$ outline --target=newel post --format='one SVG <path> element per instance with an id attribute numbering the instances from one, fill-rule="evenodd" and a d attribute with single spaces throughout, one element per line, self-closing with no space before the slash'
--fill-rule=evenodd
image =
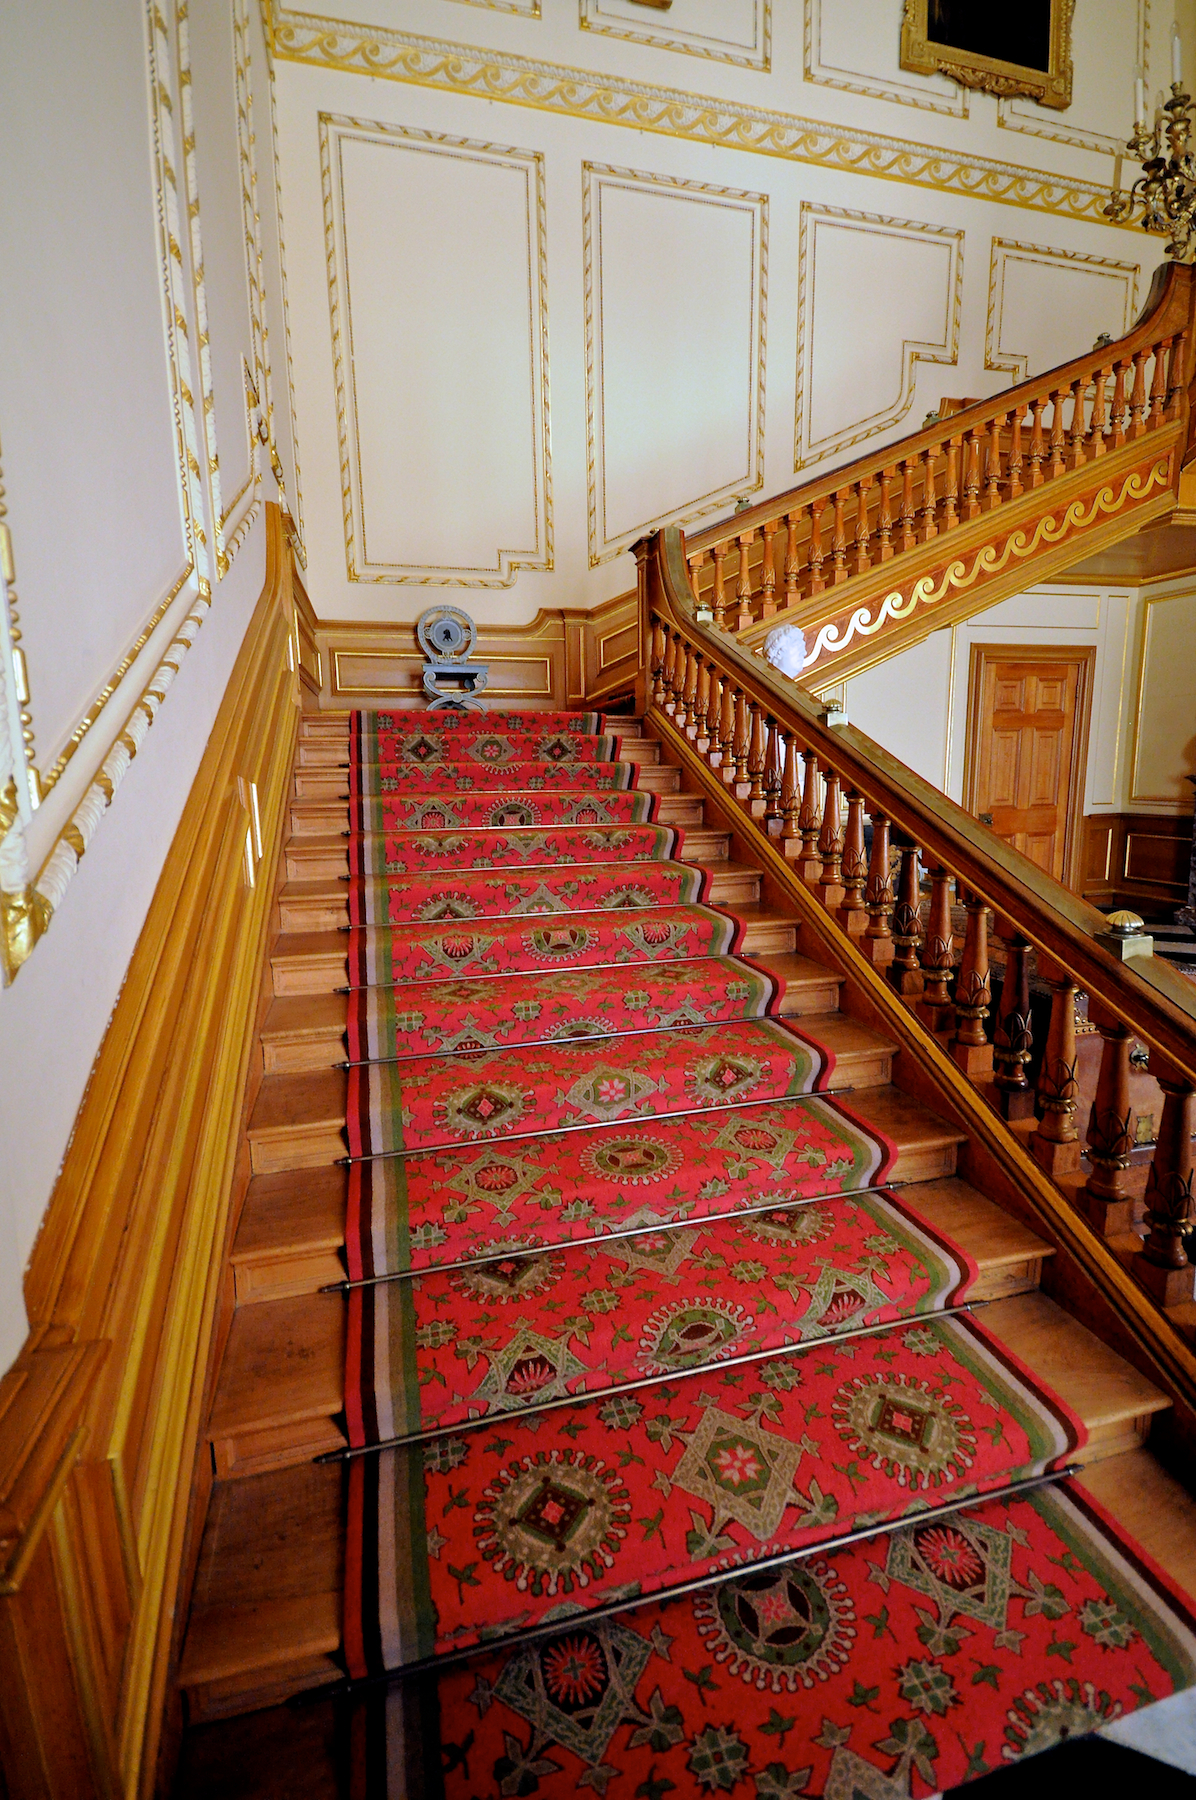
<path id="1" fill-rule="evenodd" d="M 1192 1135 L 1196 1119 L 1196 1090 L 1190 1081 L 1171 1070 L 1155 1076 L 1165 1096 L 1154 1155 L 1148 1175 L 1145 1196 L 1148 1233 L 1142 1249 L 1133 1259 L 1132 1270 L 1139 1283 L 1163 1306 L 1172 1306 L 1194 1299 L 1196 1275 L 1185 1246 L 1185 1236 L 1193 1215 L 1193 1168 Z"/>

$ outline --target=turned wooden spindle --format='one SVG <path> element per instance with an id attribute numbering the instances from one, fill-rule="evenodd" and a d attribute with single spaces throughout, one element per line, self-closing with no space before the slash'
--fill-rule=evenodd
<path id="1" fill-rule="evenodd" d="M 1143 435 L 1147 429 L 1146 420 L 1147 401 L 1145 382 L 1145 363 L 1150 351 L 1140 350 L 1133 354 L 1133 380 L 1129 405 L 1130 419 L 1127 435 L 1130 439 L 1135 439 Z"/>
<path id="2" fill-rule="evenodd" d="M 680 641 L 676 634 L 669 631 L 667 635 L 667 647 L 664 668 L 664 690 L 663 709 L 670 715 L 674 712 L 676 701 L 676 677 L 677 661 L 680 650 Z"/>
<path id="3" fill-rule="evenodd" d="M 1082 1193 L 1082 1208 L 1101 1236 L 1116 1236 L 1130 1231 L 1133 1221 L 1133 1202 L 1127 1178 L 1135 1135 L 1135 1119 L 1129 1093 L 1131 1033 L 1121 1021 L 1101 1014 L 1090 997 L 1089 1018 L 1098 1026 L 1103 1042 L 1096 1092 L 1086 1132 L 1090 1173 Z"/>
<path id="4" fill-rule="evenodd" d="M 783 772 L 780 733 L 777 721 L 770 716 L 767 729 L 766 762 L 764 786 L 765 794 L 764 816 L 766 829 L 771 837 L 779 835 L 783 818 L 782 791 Z"/>
<path id="5" fill-rule="evenodd" d="M 955 528 L 959 521 L 959 459 L 961 439 L 955 436 L 946 443 L 946 462 L 941 506 L 940 523 L 942 531 L 949 531 Z"/>
<path id="6" fill-rule="evenodd" d="M 824 591 L 825 583 L 822 573 L 824 554 L 822 539 L 822 520 L 826 505 L 826 498 L 817 498 L 811 504 L 811 522 L 808 552 L 808 594 L 812 596 Z"/>
<path id="7" fill-rule="evenodd" d="M 864 892 L 869 872 L 869 861 L 866 851 L 864 820 L 865 801 L 863 796 L 853 789 L 846 796 L 847 819 L 844 831 L 841 870 L 843 898 L 836 909 L 836 918 L 841 927 L 853 937 L 863 937 L 868 921 Z"/>
<path id="8" fill-rule="evenodd" d="M 816 752 L 810 748 L 803 752 L 804 770 L 803 794 L 799 815 L 799 825 L 802 835 L 802 846 L 798 863 L 798 874 L 808 883 L 817 883 L 821 874 L 821 861 L 818 851 L 818 842 L 821 826 L 821 786 Z"/>
<path id="9" fill-rule="evenodd" d="M 824 791 L 823 815 L 818 840 L 818 849 L 822 864 L 819 879 L 819 896 L 828 911 L 840 907 L 844 897 L 841 873 L 843 846 L 843 831 L 841 815 L 841 782 L 838 773 L 828 765 L 823 765 Z"/>
<path id="10" fill-rule="evenodd" d="M 734 754 L 736 731 L 736 715 L 737 695 L 732 682 L 724 678 L 723 686 L 719 730 L 719 758 L 717 766 L 724 782 L 734 778 Z"/>
<path id="11" fill-rule="evenodd" d="M 919 541 L 926 542 L 937 536 L 936 512 L 937 508 L 935 469 L 935 459 L 940 453 L 941 447 L 935 446 L 924 451 L 921 456 L 923 475 L 923 502 L 920 513 Z"/>
<path id="12" fill-rule="evenodd" d="M 725 626 L 726 603 L 724 563 L 727 546 L 719 544 L 712 547 L 711 558 L 714 570 L 714 578 L 712 594 L 712 607 L 715 626 L 721 629 Z"/>
<path id="13" fill-rule="evenodd" d="M 954 943 L 951 918 L 951 873 L 942 866 L 930 871 L 931 892 L 921 958 L 924 978 L 923 995 L 917 1008 L 919 1015 L 934 1033 L 950 1033 L 954 1024 L 954 1011 L 950 994 L 950 981 L 954 966 Z"/>
<path id="14" fill-rule="evenodd" d="M 921 996 L 924 986 L 918 952 L 918 948 L 923 932 L 920 910 L 919 852 L 915 845 L 902 846 L 896 902 L 892 914 L 892 928 L 895 951 L 888 978 L 898 992 L 908 999 L 914 1000 Z"/>
<path id="15" fill-rule="evenodd" d="M 906 457 L 901 464 L 902 490 L 900 509 L 900 550 L 905 551 L 913 548 L 917 541 L 916 522 L 916 509 L 913 495 L 914 485 L 914 461 Z"/>
<path id="16" fill-rule="evenodd" d="M 799 562 L 797 550 L 797 529 L 800 512 L 791 512 L 786 517 L 786 546 L 784 566 L 784 605 L 786 609 L 796 605 L 799 598 Z"/>
<path id="17" fill-rule="evenodd" d="M 1011 439 L 1007 465 L 1006 497 L 1011 501 L 1020 495 L 1023 490 L 1023 485 L 1021 477 L 1023 466 L 1022 428 L 1023 424 L 1022 410 L 1019 406 L 1011 415 Z"/>
<path id="18" fill-rule="evenodd" d="M 745 693 L 741 691 L 736 695 L 736 722 L 734 774 L 734 787 L 738 798 L 746 798 L 750 787 L 749 762 L 752 721 L 750 704 Z"/>
<path id="19" fill-rule="evenodd" d="M 761 589 L 759 618 L 764 619 L 772 617 L 776 614 L 776 572 L 774 558 L 774 543 L 779 521 L 766 521 L 762 528 L 763 554 L 761 569 Z"/>
<path id="20" fill-rule="evenodd" d="M 1034 489 L 1041 485 L 1043 480 L 1042 464 L 1046 455 L 1046 450 L 1042 426 L 1042 415 L 1045 402 L 1040 398 L 1034 398 L 1030 403 L 1032 421 L 1030 442 L 1027 454 L 1029 488 Z"/>
<path id="21" fill-rule="evenodd" d="M 1087 460 L 1084 442 L 1086 431 L 1085 406 L 1085 383 L 1078 378 L 1071 386 L 1072 414 L 1066 467 L 1073 470 L 1083 466 Z"/>
<path id="22" fill-rule="evenodd" d="M 962 516 L 966 520 L 977 517 L 981 511 L 980 494 L 981 479 L 980 474 L 980 435 L 976 427 L 966 432 L 966 460 L 963 483 Z"/>
<path id="23" fill-rule="evenodd" d="M 993 1046 L 987 1041 L 984 1024 L 992 1002 L 988 942 L 988 907 L 978 895 L 968 891 L 964 897 L 966 920 L 964 944 L 956 979 L 955 996 L 956 1027 L 951 1049 L 952 1058 L 972 1081 L 981 1081 L 991 1077 L 993 1065 Z"/>
<path id="24" fill-rule="evenodd" d="M 1065 436 L 1063 418 L 1065 395 L 1064 391 L 1053 391 L 1050 396 L 1052 407 L 1052 418 L 1049 442 L 1050 465 L 1049 472 L 1052 478 L 1062 475 L 1066 468 L 1064 456 Z"/>
<path id="25" fill-rule="evenodd" d="M 868 510 L 868 494 L 873 484 L 871 475 L 862 478 L 855 484 L 856 504 L 857 510 L 852 573 L 861 574 L 871 567 L 870 545 L 871 537 Z"/>
<path id="26" fill-rule="evenodd" d="M 988 441 L 985 454 L 984 495 L 983 506 L 990 511 L 1002 503 L 1001 486 L 1001 430 L 1008 420 L 1008 415 L 994 415 L 990 423 Z"/>
<path id="27" fill-rule="evenodd" d="M 892 905 L 892 887 L 890 871 L 890 822 L 882 812 L 874 812 L 870 815 L 872 826 L 872 839 L 867 881 L 863 897 L 869 924 L 859 947 L 875 966 L 887 966 L 893 959 L 894 947 L 889 924 L 889 915 Z"/>
<path id="28" fill-rule="evenodd" d="M 832 585 L 836 585 L 848 579 L 844 509 L 849 490 L 844 488 L 836 490 L 833 497 L 832 562 Z"/>
<path id="29" fill-rule="evenodd" d="M 995 1105 L 1005 1120 L 1016 1120 L 1034 1116 L 1035 1094 L 1028 1081 L 1027 1068 L 1032 1056 L 1033 1043 L 1029 985 L 1029 944 L 1015 931 L 1007 943 L 1001 996 L 995 1021 L 993 1046 Z"/>
<path id="30" fill-rule="evenodd" d="M 676 723 L 687 730 L 688 735 L 693 736 L 696 722 L 696 707 L 701 657 L 693 646 L 687 646 L 687 659 L 685 683 L 682 693 L 681 711 L 675 717 Z"/>
<path id="31" fill-rule="evenodd" d="M 1110 424 L 1109 445 L 1110 449 L 1116 449 L 1125 441 L 1126 431 L 1126 399 L 1125 390 L 1126 364 L 1119 361 L 1114 367 L 1114 385 L 1110 411 Z"/>
<path id="32" fill-rule="evenodd" d="M 673 700 L 671 711 L 674 722 L 680 729 L 684 726 L 685 718 L 684 691 L 688 677 L 690 652 L 688 643 L 678 638 L 676 656 L 674 665 Z"/>
<path id="33" fill-rule="evenodd" d="M 896 477 L 896 467 L 882 470 L 879 479 L 879 502 L 877 522 L 877 560 L 883 564 L 894 554 L 892 542 L 893 519 L 891 497 L 891 486 Z"/>
<path id="34" fill-rule="evenodd" d="M 1153 373 L 1147 422 L 1152 429 L 1162 421 L 1166 388 L 1166 352 L 1170 345 L 1171 339 L 1166 339 L 1155 349 Z"/>
<path id="35" fill-rule="evenodd" d="M 1105 433 L 1106 424 L 1105 393 L 1108 379 L 1112 371 L 1108 367 L 1097 371 L 1094 383 L 1094 394 L 1087 442 L 1090 457 L 1096 458 L 1105 454 L 1107 449 Z"/>
<path id="36" fill-rule="evenodd" d="M 1185 328 L 1174 341 L 1170 355 L 1166 402 L 1166 416 L 1169 420 L 1178 416 L 1180 404 L 1186 381 L 1186 353 L 1188 333 Z"/>
<path id="37" fill-rule="evenodd" d="M 801 794 L 797 760 L 798 754 L 796 740 L 792 733 L 785 732 L 783 736 L 784 752 L 781 792 L 782 815 L 781 850 L 787 857 L 793 855 L 800 846 L 800 816 Z"/>
<path id="38" fill-rule="evenodd" d="M 1040 976 L 1050 968 L 1052 996 L 1051 1017 L 1037 1082 L 1037 1098 L 1040 1121 L 1028 1143 L 1035 1160 L 1054 1178 L 1075 1173 L 1080 1163 L 1080 1142 L 1075 1120 L 1078 1093 L 1075 1012 L 1077 985 L 1071 974 L 1060 966 L 1049 965 L 1040 957 Z"/>
<path id="39" fill-rule="evenodd" d="M 710 698 L 711 673 L 710 664 L 705 657 L 699 656 L 695 696 L 688 729 L 697 750 L 703 754 L 709 745 L 708 714 Z"/>
<path id="40" fill-rule="evenodd" d="M 687 558 L 690 577 L 691 587 L 696 604 L 701 608 L 700 571 L 705 559 L 705 552 L 698 552 Z"/>
<path id="41" fill-rule="evenodd" d="M 747 797 L 752 815 L 758 817 L 762 815 L 764 806 L 764 783 L 766 748 L 766 736 L 763 710 L 753 701 L 750 706 L 751 724 L 748 764 L 750 783 Z"/>
<path id="42" fill-rule="evenodd" d="M 1137 1280 L 1162 1306 L 1175 1306 L 1194 1298 L 1196 1275 L 1184 1241 L 1193 1217 L 1193 1167 L 1192 1134 L 1196 1124 L 1196 1090 L 1188 1079 L 1157 1075 L 1164 1098 L 1155 1149 L 1146 1184 L 1146 1240 L 1130 1265 Z"/>
<path id="43" fill-rule="evenodd" d="M 752 530 L 738 536 L 739 560 L 732 628 L 737 631 L 745 629 L 753 623 L 752 602 L 752 588 L 749 567 L 750 550 L 755 534 Z"/>
<path id="44" fill-rule="evenodd" d="M 721 722 L 723 714 L 723 697 L 727 680 L 713 663 L 709 667 L 709 677 L 705 719 L 705 744 L 702 749 L 711 768 L 718 768 L 721 758 Z"/>
<path id="45" fill-rule="evenodd" d="M 651 700 L 654 705 L 661 706 L 665 695 L 665 685 L 664 678 L 667 649 L 667 641 L 663 626 L 659 621 L 654 621 L 652 628 L 650 669 L 651 675 Z"/>

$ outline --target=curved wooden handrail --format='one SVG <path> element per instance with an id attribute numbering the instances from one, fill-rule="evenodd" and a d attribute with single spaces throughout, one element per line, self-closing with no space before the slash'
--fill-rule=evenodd
<path id="1" fill-rule="evenodd" d="M 684 635 L 698 650 L 707 669 L 718 670 L 771 720 L 817 754 L 819 765 L 837 772 L 844 790 L 855 789 L 922 848 L 929 863 L 940 863 L 1037 947 L 1074 974 L 1078 984 L 1176 1070 L 1196 1083 L 1196 985 L 1159 958 L 1122 961 L 1096 939 L 1106 927 L 1105 917 L 853 726 L 827 724 L 823 706 L 726 632 L 717 632 L 699 618 L 688 580 L 685 543 L 678 527 L 667 527 L 636 545 L 645 607 L 642 642 L 651 648 L 655 621 Z"/>

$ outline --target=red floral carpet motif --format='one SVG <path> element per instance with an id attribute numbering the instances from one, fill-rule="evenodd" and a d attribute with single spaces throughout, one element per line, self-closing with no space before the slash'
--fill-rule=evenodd
<path id="1" fill-rule="evenodd" d="M 739 1369 L 706 1368 L 636 1394 L 599 1395 L 522 1423 L 500 1379 L 492 1380 L 494 1423 L 458 1436 L 449 1431 L 421 1448 L 386 1451 L 352 1466 L 352 1481 L 376 1484 L 378 1509 L 389 1515 L 401 1494 L 416 1504 L 422 1469 L 426 1572 L 394 1564 L 379 1579 L 403 1589 L 427 1651 L 440 1652 L 478 1642 L 480 1634 L 532 1626 L 567 1599 L 595 1606 L 629 1587 L 642 1595 L 759 1557 L 810 1547 L 835 1534 L 955 1497 L 964 1498 L 1054 1466 L 1084 1440 L 1083 1428 L 1063 1407 L 1027 1386 L 1017 1365 L 977 1322 L 928 1316 L 905 1328 L 846 1343 L 826 1341 Z M 497 1363 L 496 1378 L 541 1357 L 576 1372 L 551 1313 L 538 1331 L 529 1322 Z M 347 1589 L 349 1666 L 361 1674 L 373 1661 L 351 1586 Z M 378 1423 L 405 1431 L 418 1416 L 409 1378 Z M 410 1660 L 415 1645 L 384 1637 L 378 1647 L 386 1667 Z M 348 1566 L 362 1566 L 351 1538 Z"/>
<path id="2" fill-rule="evenodd" d="M 779 1098 L 813 1090 L 824 1065 L 823 1054 L 782 1021 L 763 1019 L 695 1029 L 671 1030 L 460 1057 L 418 1058 L 398 1064 L 371 1064 L 349 1068 L 347 1122 L 351 1155 L 362 1156 L 483 1141 L 523 1133 L 731 1105 L 751 1099 Z"/>
<path id="3" fill-rule="evenodd" d="M 560 826 L 546 830 L 527 828 L 395 832 L 371 838 L 361 848 L 359 873 L 374 875 L 407 871 L 416 874 L 502 867 L 525 867 L 557 864 L 666 861 L 678 853 L 682 833 L 664 826 L 641 825 L 630 827 L 606 826 Z"/>
<path id="4" fill-rule="evenodd" d="M 763 1017 L 773 1006 L 779 983 L 736 958 L 700 957 L 658 965 L 636 964 L 409 983 L 351 993 L 347 1030 L 351 1059 L 427 1056 L 431 1052 L 465 1053 L 606 1037 L 616 1033 L 640 1033 Z"/>
<path id="5" fill-rule="evenodd" d="M 652 1226 L 818 1196 L 831 1198 L 878 1183 L 890 1167 L 895 1150 L 862 1126 L 842 1100 L 811 1098 L 684 1117 L 635 1119 L 582 1132 L 356 1164 L 350 1169 L 347 1247 L 352 1279 L 408 1268 L 421 1269 L 518 1245 L 551 1247 L 640 1224 Z M 763 1236 L 788 1226 L 779 1214 L 772 1229 L 762 1225 Z"/>
<path id="6" fill-rule="evenodd" d="M 560 1800 L 591 1791 L 615 1800 L 730 1794 L 749 1800 L 825 1794 L 847 1800 L 905 1800 L 953 1787 L 1181 1690 L 1196 1680 L 1196 1634 L 1188 1609 L 1153 1563 L 1121 1542 L 1080 1486 L 1070 1483 L 1005 1503 L 979 1505 L 947 1523 L 915 1525 L 852 1549 L 753 1575 L 746 1570 L 709 1594 L 672 1603 L 654 1603 L 592 1628 L 581 1616 L 544 1644 L 512 1654 L 493 1654 L 439 1679 L 436 1687 L 445 1800 L 497 1800 L 513 1794 Z M 389 1703 L 391 1744 L 402 1741 L 404 1697 L 397 1693 Z"/>
<path id="7" fill-rule="evenodd" d="M 499 766 L 464 762 L 424 765 L 415 761 L 393 765 L 354 765 L 350 770 L 350 792 L 356 796 L 371 798 L 391 796 L 418 796 L 443 793 L 447 784 L 454 793 L 566 792 L 592 794 L 635 788 L 639 765 L 623 762 L 525 762 Z"/>
<path id="8" fill-rule="evenodd" d="M 541 825 L 568 825 L 591 826 L 649 823 L 655 813 L 656 798 L 653 794 L 617 790 L 603 794 L 572 789 L 556 793 L 454 792 L 451 798 L 431 793 L 424 795 L 388 795 L 375 799 L 358 797 L 350 801 L 350 819 L 354 829 L 383 834 L 405 829 L 424 831 L 472 827 L 520 828 Z"/>
<path id="9" fill-rule="evenodd" d="M 565 733 L 571 738 L 598 736 L 604 729 L 603 715 L 598 713 L 549 711 L 531 713 L 515 711 L 490 711 L 480 714 L 439 711 L 435 713 L 400 710 L 393 712 L 356 712 L 350 715 L 350 742 L 352 759 L 363 762 L 377 761 L 380 749 L 399 753 L 414 740 L 427 737 L 435 743 L 447 739 L 454 742 L 506 733 L 543 736 Z M 611 719 L 614 730 L 619 728 L 619 719 Z"/>
<path id="10" fill-rule="evenodd" d="M 619 737 L 611 735 L 582 736 L 565 732 L 457 732 L 412 734 L 402 739 L 390 735 L 379 748 L 376 764 L 388 772 L 405 770 L 413 766 L 430 766 L 439 762 L 462 766 L 484 764 L 497 767 L 519 763 L 589 764 L 619 760 Z"/>
<path id="11" fill-rule="evenodd" d="M 647 918 L 618 912 L 572 913 L 567 920 L 492 919 L 480 924 L 414 926 L 399 936 L 384 928 L 351 932 L 349 963 L 351 985 L 380 986 L 402 981 L 585 967 L 674 960 L 679 958 L 733 954 L 742 935 L 742 925 L 730 915 L 699 906 L 656 909 Z"/>
<path id="12" fill-rule="evenodd" d="M 950 1303 L 975 1272 L 910 1208 L 888 1196 L 793 1205 L 727 1225 L 650 1232 L 575 1252 L 549 1246 L 533 1255 L 505 1254 L 500 1236 L 486 1246 L 493 1259 L 479 1267 L 417 1277 L 410 1286 L 421 1428 L 440 1426 L 534 1401 L 601 1389 L 628 1378 L 681 1371 L 722 1358 L 784 1347 L 811 1337 L 924 1313 Z M 404 1389 L 408 1351 L 403 1304 L 391 1285 L 355 1291 L 350 1297 L 347 1409 L 352 1443 L 378 1442 L 393 1428 L 393 1412 L 382 1397 Z M 838 1147 L 827 1131 L 828 1161 Z M 363 1391 L 375 1402 L 362 1408 Z"/>
<path id="13" fill-rule="evenodd" d="M 398 925 L 409 921 L 429 923 L 507 916 L 515 917 L 600 910 L 637 911 L 701 899 L 708 884 L 704 871 L 676 863 L 551 865 L 529 871 L 491 874 L 466 870 L 452 875 L 396 873 L 363 880 L 370 846 L 361 840 L 350 840 L 350 866 L 357 878 L 351 878 L 348 897 L 352 925 Z"/>

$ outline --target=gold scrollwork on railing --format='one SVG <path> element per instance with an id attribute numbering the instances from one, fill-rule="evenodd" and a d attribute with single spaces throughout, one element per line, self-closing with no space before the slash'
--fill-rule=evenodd
<path id="1" fill-rule="evenodd" d="M 1068 505 L 1059 521 L 1050 512 L 1042 517 L 1032 533 L 1014 530 L 1000 550 L 993 543 L 980 548 L 969 569 L 963 558 L 949 564 L 938 581 L 931 575 L 918 579 L 906 596 L 899 588 L 886 595 L 873 614 L 868 607 L 858 607 L 842 628 L 833 620 L 820 628 L 804 664 L 807 670 L 822 657 L 844 650 L 855 637 L 872 637 L 886 624 L 906 620 L 920 607 L 934 607 L 950 592 L 963 592 L 982 578 L 996 575 L 1014 559 L 1023 560 L 1033 555 L 1043 544 L 1056 544 L 1071 532 L 1085 529 L 1102 514 L 1112 516 L 1129 504 L 1145 500 L 1155 488 L 1170 481 L 1170 458 L 1161 458 L 1146 475 L 1132 471 L 1116 494 L 1110 485 L 1100 490 L 1088 506 L 1081 497 Z"/>

